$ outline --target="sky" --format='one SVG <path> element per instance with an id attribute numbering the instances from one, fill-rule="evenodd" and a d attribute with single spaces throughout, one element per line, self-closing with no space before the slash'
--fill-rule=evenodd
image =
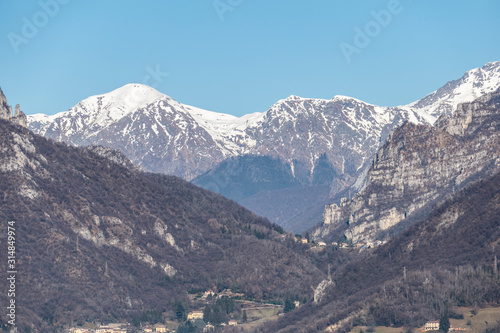
<path id="1" fill-rule="evenodd" d="M 428 0 L 369 0 L 146 0 L 140 1 L 118 0 L 57 0 L 23 1 L 5 0 L 0 2 L 0 85 L 11 105 L 19 103 L 26 114 L 42 113 L 51 114 L 67 110 L 89 96 L 106 93 L 129 83 L 145 83 L 180 102 L 209 110 L 240 116 L 251 112 L 264 112 L 274 103 L 291 95 L 305 97 L 329 99 L 336 95 L 346 95 L 381 106 L 394 106 L 410 103 L 423 97 L 451 80 L 461 77 L 466 71 L 500 59 L 500 1 Z"/>

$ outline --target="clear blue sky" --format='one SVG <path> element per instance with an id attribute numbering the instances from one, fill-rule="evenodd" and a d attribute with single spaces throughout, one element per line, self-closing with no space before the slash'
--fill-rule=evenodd
<path id="1" fill-rule="evenodd" d="M 428 0 L 401 0 L 397 7 L 391 1 L 331 0 L 151 0 L 139 1 L 119 0 L 42 0 L 42 3 L 63 2 L 57 10 L 52 6 L 44 9 L 39 1 L 11 1 L 0 2 L 0 86 L 6 94 L 10 105 L 20 103 L 26 113 L 54 113 L 67 110 L 88 96 L 107 92 L 131 82 L 147 82 L 160 91 L 183 103 L 211 110 L 239 115 L 265 111 L 279 99 L 292 95 L 328 99 L 338 94 L 352 96 L 374 104 L 391 106 L 409 103 L 420 98 L 467 71 L 491 61 L 500 60 L 500 1 Z M 376 23 L 371 11 L 392 10 L 390 22 Z M 371 42 L 355 40 L 355 28 L 370 29 Z M 352 53 L 348 62 L 340 46 L 342 42 L 357 48 L 357 53 Z M 150 73 L 158 70 L 163 73 L 155 79 Z M 30 23 L 39 31 L 29 30 Z"/>

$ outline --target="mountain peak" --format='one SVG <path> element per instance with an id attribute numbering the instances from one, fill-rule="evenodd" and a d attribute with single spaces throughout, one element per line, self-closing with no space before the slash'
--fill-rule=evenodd
<path id="1" fill-rule="evenodd" d="M 304 99 L 304 98 L 294 95 L 291 95 L 284 100 L 286 101 L 299 100 Z"/>
<path id="2" fill-rule="evenodd" d="M 500 86 L 500 61 L 486 63 L 482 68 L 477 68 L 469 70 L 460 78 L 456 80 L 450 81 L 434 92 L 429 94 L 423 98 L 406 106 L 428 114 L 437 119 L 441 114 L 451 115 L 459 104 L 473 101 L 483 95 L 496 91 Z"/>
<path id="3" fill-rule="evenodd" d="M 95 95 L 98 96 L 111 96 L 118 100 L 125 100 L 132 101 L 142 104 L 141 102 L 149 102 L 148 104 L 158 99 L 165 97 L 166 95 L 149 86 L 143 84 L 135 83 L 129 83 L 108 93 L 101 95 Z"/>
<path id="4" fill-rule="evenodd" d="M 169 97 L 161 93 L 155 89 L 143 84 L 131 83 L 104 94 L 96 95 L 89 97 L 81 102 L 69 111 L 73 111 L 86 114 L 90 116 L 91 122 L 96 122 L 104 125 L 122 118 L 133 112 L 150 104 L 160 99 Z"/>
<path id="5" fill-rule="evenodd" d="M 489 62 L 485 64 L 482 68 L 483 70 L 488 71 L 493 70 L 499 68 L 500 68 L 500 61 L 492 61 L 494 62 Z"/>
<path id="6" fill-rule="evenodd" d="M 369 105 L 373 105 L 371 104 L 366 102 L 349 96 L 339 95 L 335 95 L 332 99 L 332 101 L 343 102 L 348 102 L 346 101 L 352 102 L 356 102 Z"/>

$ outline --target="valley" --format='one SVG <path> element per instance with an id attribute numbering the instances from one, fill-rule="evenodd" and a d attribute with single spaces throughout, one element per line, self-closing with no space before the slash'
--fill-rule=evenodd
<path id="1" fill-rule="evenodd" d="M 20 329 L 47 332 L 161 332 L 241 331 L 254 332 L 372 332 L 413 331 L 442 316 L 449 316 L 452 325 L 480 333 L 493 327 L 500 301 L 500 280 L 498 274 L 500 148 L 500 62 L 467 72 L 462 78 L 409 106 L 379 107 L 341 95 L 325 101 L 292 96 L 275 104 L 267 112 L 236 118 L 183 105 L 151 88 L 133 83 L 107 94 L 86 99 L 65 114 L 25 116 L 18 106 L 14 115 L 4 95 L 0 92 L 0 185 L 0 220 L 16 222 L 18 276 L 15 283 L 24 304 L 16 309 Z M 1 288 L 7 288 L 6 271 L 0 272 Z M 0 293 L 0 303 L 7 304 L 8 296 Z M 166 149 L 160 152 L 151 151 L 152 146 Z M 1 319 L 0 326 L 5 330 L 8 324 Z"/>

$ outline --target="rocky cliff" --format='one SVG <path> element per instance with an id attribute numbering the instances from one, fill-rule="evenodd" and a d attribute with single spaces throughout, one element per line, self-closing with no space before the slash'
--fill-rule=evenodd
<path id="1" fill-rule="evenodd" d="M 390 134 L 388 141 L 376 153 L 361 190 L 349 200 L 344 198 L 339 205 L 335 204 L 329 205 L 325 208 L 323 225 L 314 231 L 314 236 L 320 238 L 337 237 L 343 233 L 348 239 L 354 242 L 366 241 L 383 237 L 385 233 L 393 231 L 415 220 L 426 216 L 433 206 L 449 194 L 462 188 L 469 183 L 492 174 L 500 169 L 500 89 L 480 98 L 473 102 L 461 104 L 452 116 L 442 115 L 436 122 L 435 126 L 418 125 L 407 122 Z"/>
<path id="2" fill-rule="evenodd" d="M 12 113 L 12 106 L 8 105 L 7 100 L 3 92 L 0 87 L 0 119 L 5 119 L 10 121 L 23 127 L 27 128 L 27 116 L 20 109 L 20 105 L 16 104 L 14 116 Z"/>
<path id="3" fill-rule="evenodd" d="M 415 223 L 408 229 L 374 250 L 361 251 L 367 255 L 360 260 L 351 262 L 332 273 L 333 286 L 323 289 L 326 281 L 318 286 L 318 291 L 324 291 L 318 304 L 311 302 L 290 313 L 283 316 L 266 328 L 265 332 L 333 332 L 360 331 L 360 326 L 371 325 L 393 327 L 420 327 L 431 318 L 437 318 L 454 306 L 498 306 L 500 283 L 498 275 L 498 265 L 500 230 L 498 222 L 500 218 L 500 173 L 470 184 L 436 206 L 426 219 Z"/>

